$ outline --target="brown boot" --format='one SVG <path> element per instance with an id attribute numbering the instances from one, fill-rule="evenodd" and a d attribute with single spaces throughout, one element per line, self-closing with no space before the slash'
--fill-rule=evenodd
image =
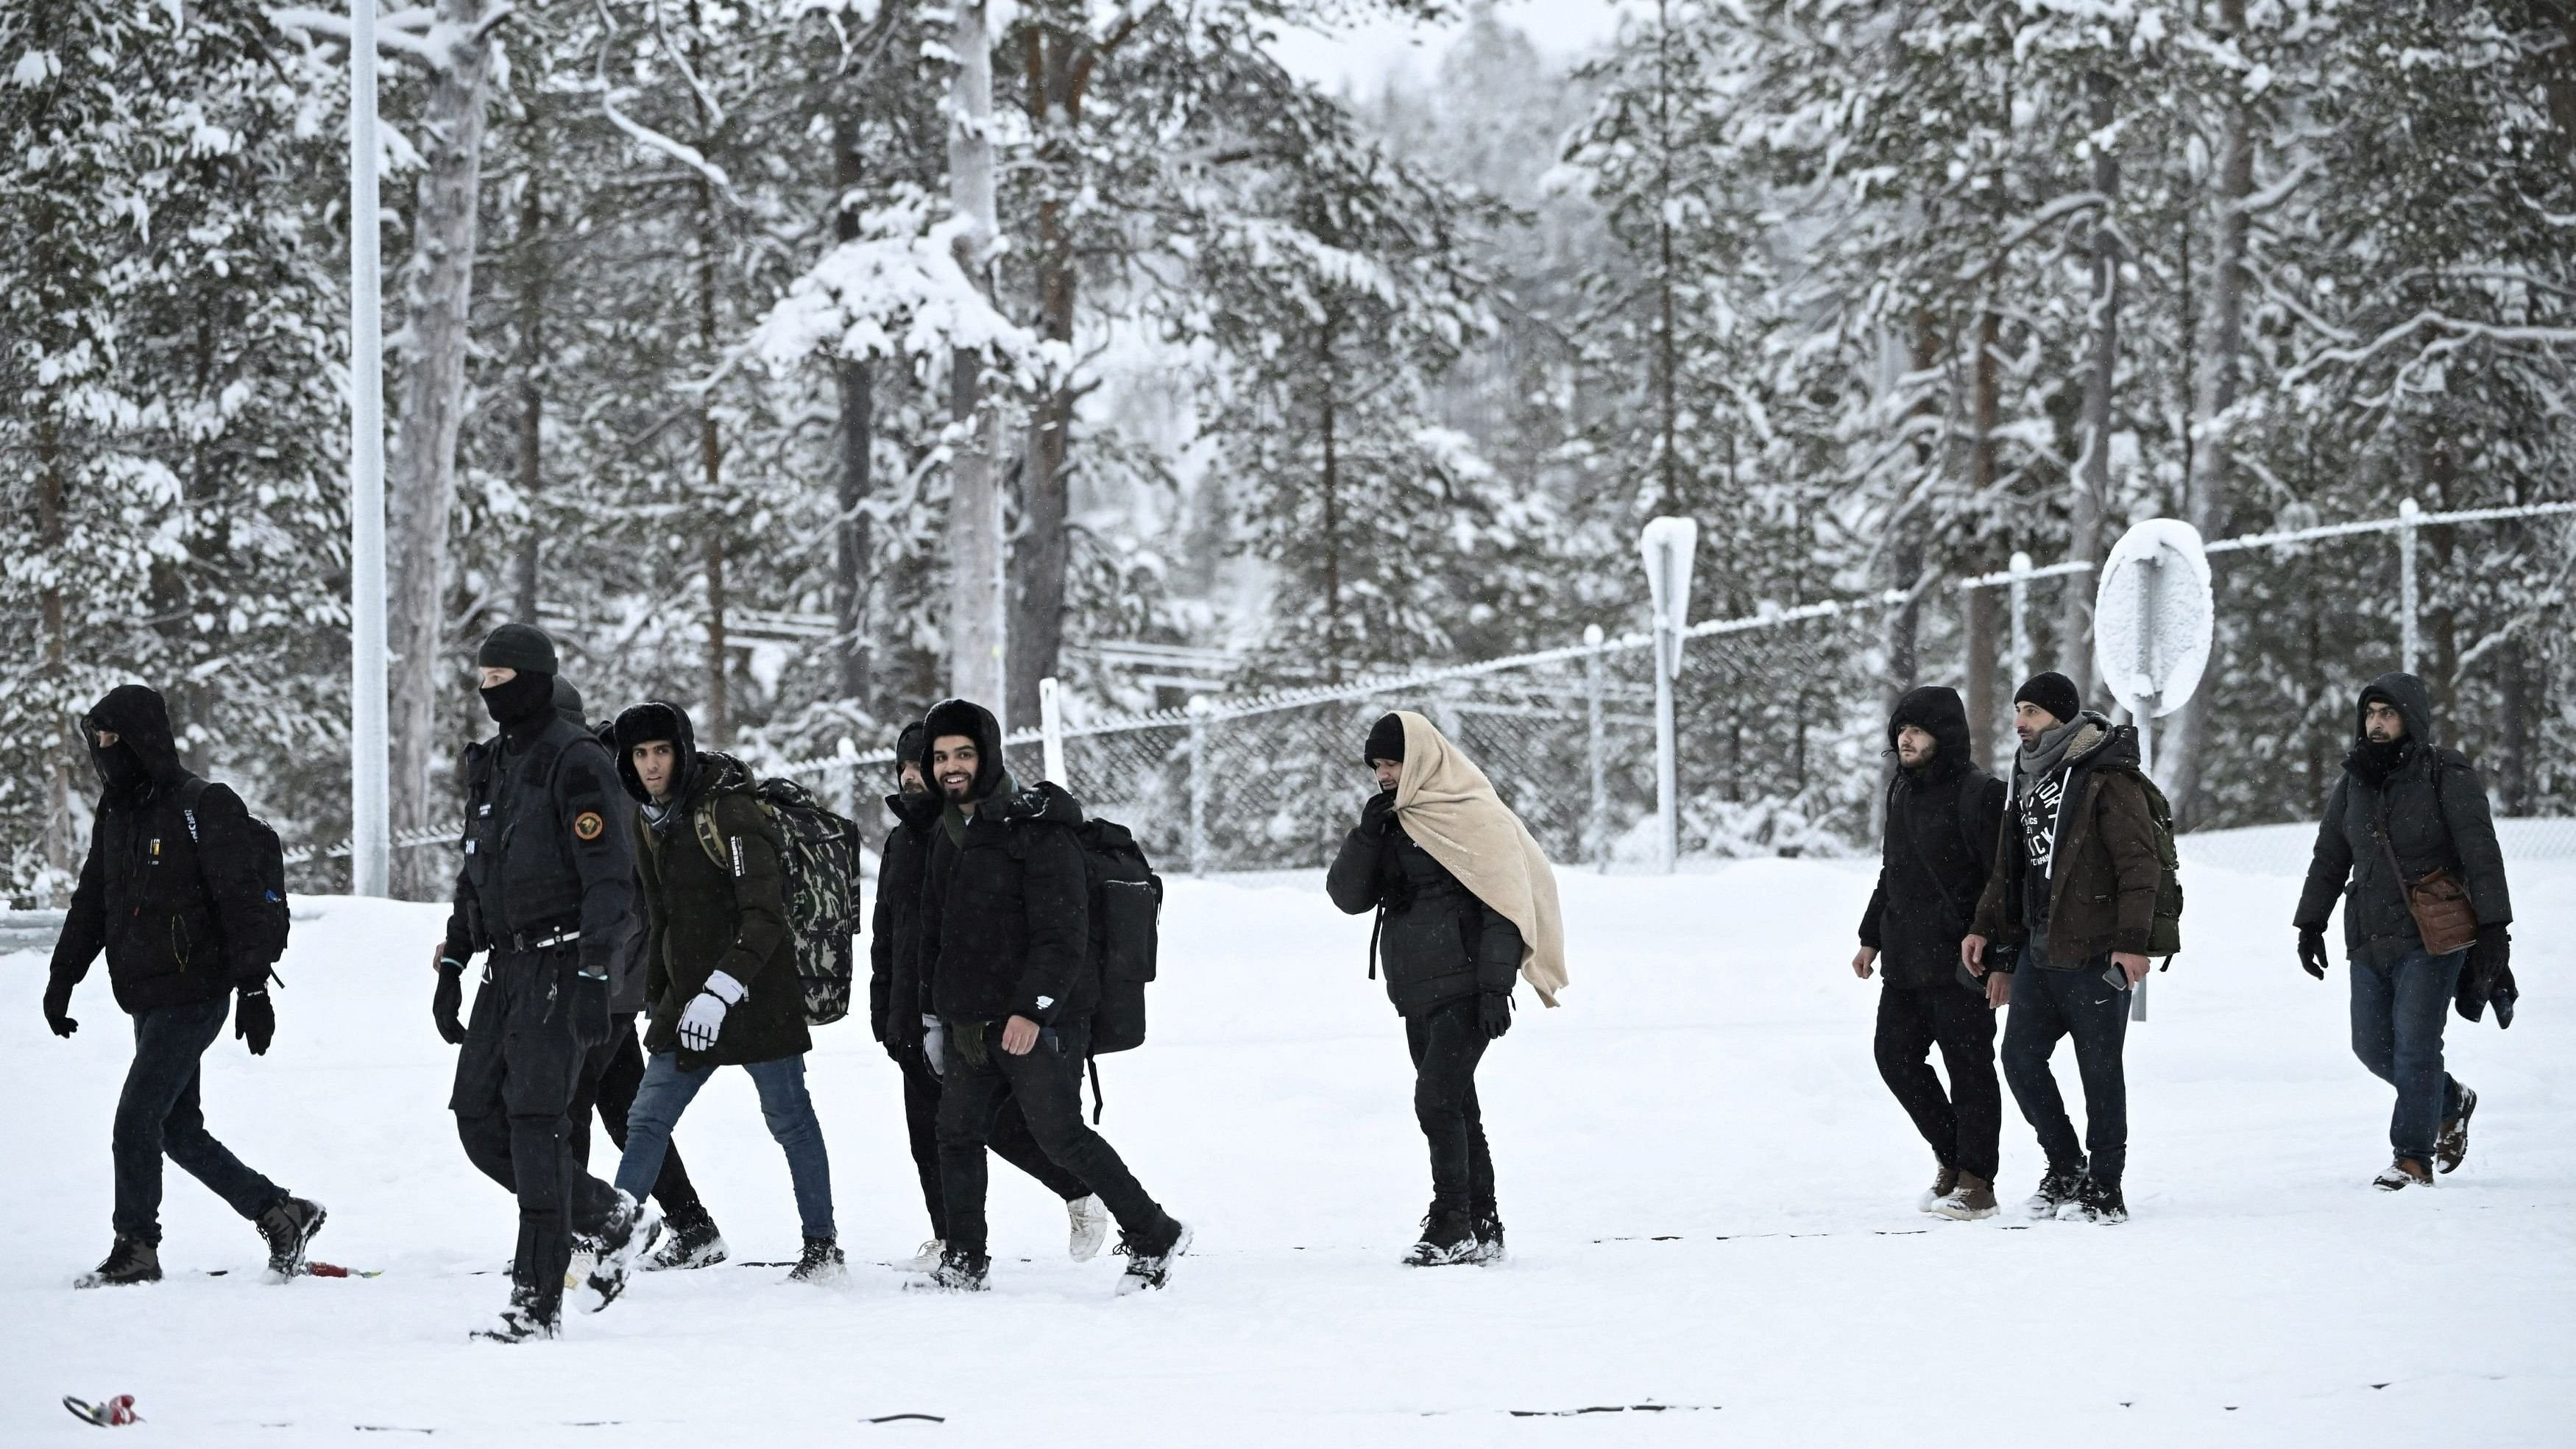
<path id="1" fill-rule="evenodd" d="M 1937 1216 L 1962 1221 L 1982 1219 L 1996 1214 L 1998 1207 L 1991 1180 L 1961 1171 L 1954 1191 L 1937 1200 L 1929 1210 Z"/>
<path id="2" fill-rule="evenodd" d="M 1960 1174 L 1956 1168 L 1945 1165 L 1937 1169 L 1935 1182 L 1918 1201 L 1918 1210 L 1928 1213 L 1935 1212 L 1937 1204 L 1955 1191 L 1959 1182 Z"/>
<path id="3" fill-rule="evenodd" d="M 2394 1192 L 2412 1186 L 2431 1187 L 2434 1183 L 2433 1175 L 2425 1163 L 2413 1158 L 2399 1157 L 2376 1177 L 2373 1185 L 2381 1190 Z"/>

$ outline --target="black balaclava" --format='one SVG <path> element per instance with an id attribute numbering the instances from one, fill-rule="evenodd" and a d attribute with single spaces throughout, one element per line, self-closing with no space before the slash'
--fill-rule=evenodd
<path id="1" fill-rule="evenodd" d="M 1389 713 L 1378 719 L 1369 732 L 1364 749 L 1363 763 L 1372 765 L 1379 760 L 1402 762 L 1405 758 L 1405 733 L 1403 720 L 1396 713 Z"/>
<path id="2" fill-rule="evenodd" d="M 555 675 L 540 673 L 520 672 L 500 684 L 484 688 L 479 691 L 490 717 L 504 729 L 514 747 L 524 747 L 555 716 L 554 691 Z"/>

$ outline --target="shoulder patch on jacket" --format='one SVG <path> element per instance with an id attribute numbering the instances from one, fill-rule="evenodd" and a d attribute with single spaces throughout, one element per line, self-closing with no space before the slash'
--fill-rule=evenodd
<path id="1" fill-rule="evenodd" d="M 586 844 L 599 840 L 605 831 L 605 819 L 599 811 L 585 810 L 576 815 L 571 825 L 574 836 Z"/>

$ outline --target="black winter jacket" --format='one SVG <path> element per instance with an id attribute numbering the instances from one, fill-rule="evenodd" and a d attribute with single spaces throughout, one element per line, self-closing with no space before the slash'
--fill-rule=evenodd
<path id="1" fill-rule="evenodd" d="M 543 718 L 468 748 L 464 762 L 466 820 L 461 864 L 446 936 L 446 952 L 461 962 L 478 950 L 510 950 L 515 940 L 579 930 L 578 957 L 583 971 L 612 975 L 638 919 L 630 800 L 596 734 L 547 708 Z"/>
<path id="2" fill-rule="evenodd" d="M 247 840 L 248 811 L 236 793 L 221 784 L 207 784 L 193 805 L 193 829 L 181 795 L 194 776 L 180 764 L 164 701 L 156 691 L 129 684 L 109 692 L 82 722 L 94 761 L 112 782 L 99 801 L 88 853 L 51 960 L 51 977 L 78 983 L 104 950 L 115 998 L 122 1009 L 135 1014 L 163 1006 L 202 1003 L 265 980 L 269 963 L 234 959 L 226 942 L 250 935 L 229 925 L 249 922 L 264 893 Z M 90 733 L 102 728 L 120 735 L 116 776 Z"/>
<path id="3" fill-rule="evenodd" d="M 2421 937 L 2380 843 L 2378 820 L 2384 806 L 2389 837 L 2401 869 L 2416 879 L 2438 866 L 2450 869 L 2467 887 L 2478 920 L 2483 927 L 2510 925 L 2513 915 L 2503 864 L 2481 776 L 2463 754 L 2436 746 L 2429 694 L 2420 680 L 2406 673 L 2388 673 L 2371 683 L 2356 706 L 2356 746 L 2325 807 L 2294 923 L 2303 929 L 2325 929 L 2339 895 L 2344 898 L 2347 954 L 2376 950 L 2399 953 L 2420 947 Z M 2408 732 L 2400 763 L 2383 781 L 2375 778 L 2368 753 L 2360 747 L 2359 720 L 2373 697 L 2385 697 L 2404 717 Z"/>
<path id="4" fill-rule="evenodd" d="M 1326 878 L 1327 893 L 1339 908 L 1352 915 L 1381 910 L 1374 947 L 1392 1004 L 1399 1013 L 1411 1018 L 1480 992 L 1511 992 L 1520 966 L 1524 946 L 1518 927 L 1465 888 L 1431 853 L 1415 842 L 1390 815 L 1382 836 L 1355 827 L 1347 836 Z"/>
<path id="5" fill-rule="evenodd" d="M 935 1014 L 956 1022 L 996 1022 L 1018 1014 L 1046 1026 L 1088 1021 L 1099 992 L 1089 953 L 1089 890 L 1085 861 L 1075 833 L 1084 818 L 1078 801 L 1051 783 L 1018 792 L 1003 765 L 1000 728 L 988 710 L 954 699 L 934 707 L 925 719 L 924 759 L 940 739 L 962 734 L 977 741 L 979 756 L 973 815 L 946 804 L 931 831 L 921 900 L 918 980 L 929 985 Z"/>
<path id="6" fill-rule="evenodd" d="M 925 1002 L 919 973 L 922 896 L 933 831 L 937 830 L 941 807 L 935 795 L 908 796 L 888 796 L 885 804 L 898 821 L 885 840 L 881 855 L 870 933 L 871 964 L 870 995 L 872 1028 L 878 1041 L 901 1047 L 916 1046 L 922 1034 L 921 1018 Z"/>
<path id="7" fill-rule="evenodd" d="M 1891 748 L 1900 729 L 1909 724 L 1926 729 L 1938 742 L 1934 757 L 1919 770 L 1899 769 L 1889 787 L 1881 872 L 1858 931 L 1861 944 L 1879 951 L 1886 985 L 1918 989 L 1957 985 L 1961 938 L 1967 933 L 1992 865 L 2004 819 L 2009 787 L 1973 764 L 1970 727 L 1956 691 L 1930 685 L 1909 692 L 1897 705 L 1888 730 Z"/>

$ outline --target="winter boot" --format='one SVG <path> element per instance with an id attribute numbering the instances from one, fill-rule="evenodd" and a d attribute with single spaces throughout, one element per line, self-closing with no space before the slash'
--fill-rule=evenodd
<path id="1" fill-rule="evenodd" d="M 1963 1171 L 1958 1174 L 1953 1190 L 1933 1203 L 1929 1211 L 1935 1215 L 1958 1221 L 1978 1220 L 1993 1216 L 1999 1211 L 1991 1180 Z"/>
<path id="2" fill-rule="evenodd" d="M 1116 1252 L 1127 1257 L 1130 1262 L 1115 1289 L 1118 1297 L 1143 1291 L 1161 1289 L 1167 1282 L 1172 1261 L 1187 1252 L 1194 1235 L 1186 1225 L 1167 1217 L 1164 1229 L 1149 1239 L 1136 1234 L 1123 1232 Z"/>
<path id="3" fill-rule="evenodd" d="M 2048 1219 L 2058 1216 L 2060 1209 L 2075 1201 L 2081 1184 L 2086 1177 L 2086 1161 L 2080 1158 L 2070 1165 L 2051 1164 L 2045 1172 L 2036 1191 L 2025 1203 L 2025 1211 L 2032 1219 Z"/>
<path id="4" fill-rule="evenodd" d="M 1402 1261 L 1406 1267 L 1442 1266 L 1472 1261 L 1477 1243 L 1470 1217 L 1465 1213 L 1434 1208 L 1424 1219 L 1420 1238 Z"/>
<path id="5" fill-rule="evenodd" d="M 897 1270 L 926 1275 L 936 1271 L 944 1258 L 945 1244 L 942 1239 L 935 1238 L 924 1241 L 914 1257 L 907 1261 L 893 1265 Z"/>
<path id="6" fill-rule="evenodd" d="M 595 1254 L 595 1265 L 587 1275 L 587 1286 L 600 1297 L 590 1311 L 601 1312 L 621 1295 L 638 1260 L 653 1249 L 660 1237 L 661 1221 L 657 1210 L 619 1190 L 618 1203 L 596 1244 L 588 1245 Z"/>
<path id="7" fill-rule="evenodd" d="M 846 1279 L 846 1263 L 842 1251 L 832 1239 L 806 1238 L 798 1262 L 788 1275 L 788 1281 L 806 1283 L 832 1283 Z"/>
<path id="8" fill-rule="evenodd" d="M 1960 1173 L 1955 1167 L 1944 1165 L 1938 1167 L 1933 1185 L 1922 1194 L 1918 1201 L 1918 1210 L 1927 1213 L 1935 1213 L 1939 1202 L 1951 1196 L 1958 1187 Z"/>
<path id="9" fill-rule="evenodd" d="M 1472 1210 L 1470 1215 L 1471 1229 L 1474 1239 L 1474 1249 L 1466 1261 L 1481 1265 L 1503 1262 L 1506 1256 L 1504 1227 L 1494 1206 L 1489 1204 Z"/>
<path id="10" fill-rule="evenodd" d="M 2059 1220 L 2104 1225 L 2115 1225 L 2127 1221 L 2128 1216 L 2119 1183 L 2105 1182 L 2088 1173 L 2081 1179 L 2075 1200 L 2059 1210 Z"/>
<path id="11" fill-rule="evenodd" d="M 519 1343 L 534 1339 L 554 1339 L 560 1335 L 559 1315 L 548 1311 L 528 1290 L 513 1290 L 510 1303 L 494 1326 L 474 1330 L 473 1339 L 502 1343 Z"/>
<path id="12" fill-rule="evenodd" d="M 689 1270 L 714 1266 L 727 1260 L 728 1248 L 711 1216 L 702 1210 L 686 1218 L 674 1215 L 665 1218 L 661 1244 L 639 1266 L 645 1271 Z"/>
<path id="13" fill-rule="evenodd" d="M 984 1254 L 943 1248 L 937 1265 L 924 1276 L 909 1281 L 905 1286 L 908 1291 L 924 1291 L 958 1293 L 986 1291 L 990 1259 Z"/>
<path id="14" fill-rule="evenodd" d="M 282 1284 L 304 1274 L 307 1264 L 307 1248 L 328 1217 L 321 1205 L 289 1195 L 260 1214 L 255 1224 L 268 1246 L 267 1281 Z"/>
<path id="15" fill-rule="evenodd" d="M 2401 1157 L 2396 1159 L 2374 1179 L 2373 1185 L 2381 1190 L 2393 1192 L 2412 1186 L 2430 1187 L 2434 1185 L 2433 1173 L 2421 1162 L 2412 1158 Z"/>
<path id="16" fill-rule="evenodd" d="M 1091 1261 L 1099 1255 L 1106 1243 L 1112 1218 L 1096 1194 L 1066 1201 L 1070 1224 L 1069 1255 L 1077 1263 Z"/>
<path id="17" fill-rule="evenodd" d="M 2469 1124 L 2477 1104 L 2477 1093 L 2463 1084 L 2459 1116 L 2444 1122 L 2435 1149 L 2435 1165 L 2441 1173 L 2448 1174 L 2456 1170 L 2465 1159 Z"/>
<path id="18" fill-rule="evenodd" d="M 110 1254 L 99 1266 L 75 1279 L 75 1287 L 81 1289 L 138 1284 L 159 1281 L 163 1275 L 158 1259 L 156 1244 L 120 1234 L 114 1238 Z"/>

